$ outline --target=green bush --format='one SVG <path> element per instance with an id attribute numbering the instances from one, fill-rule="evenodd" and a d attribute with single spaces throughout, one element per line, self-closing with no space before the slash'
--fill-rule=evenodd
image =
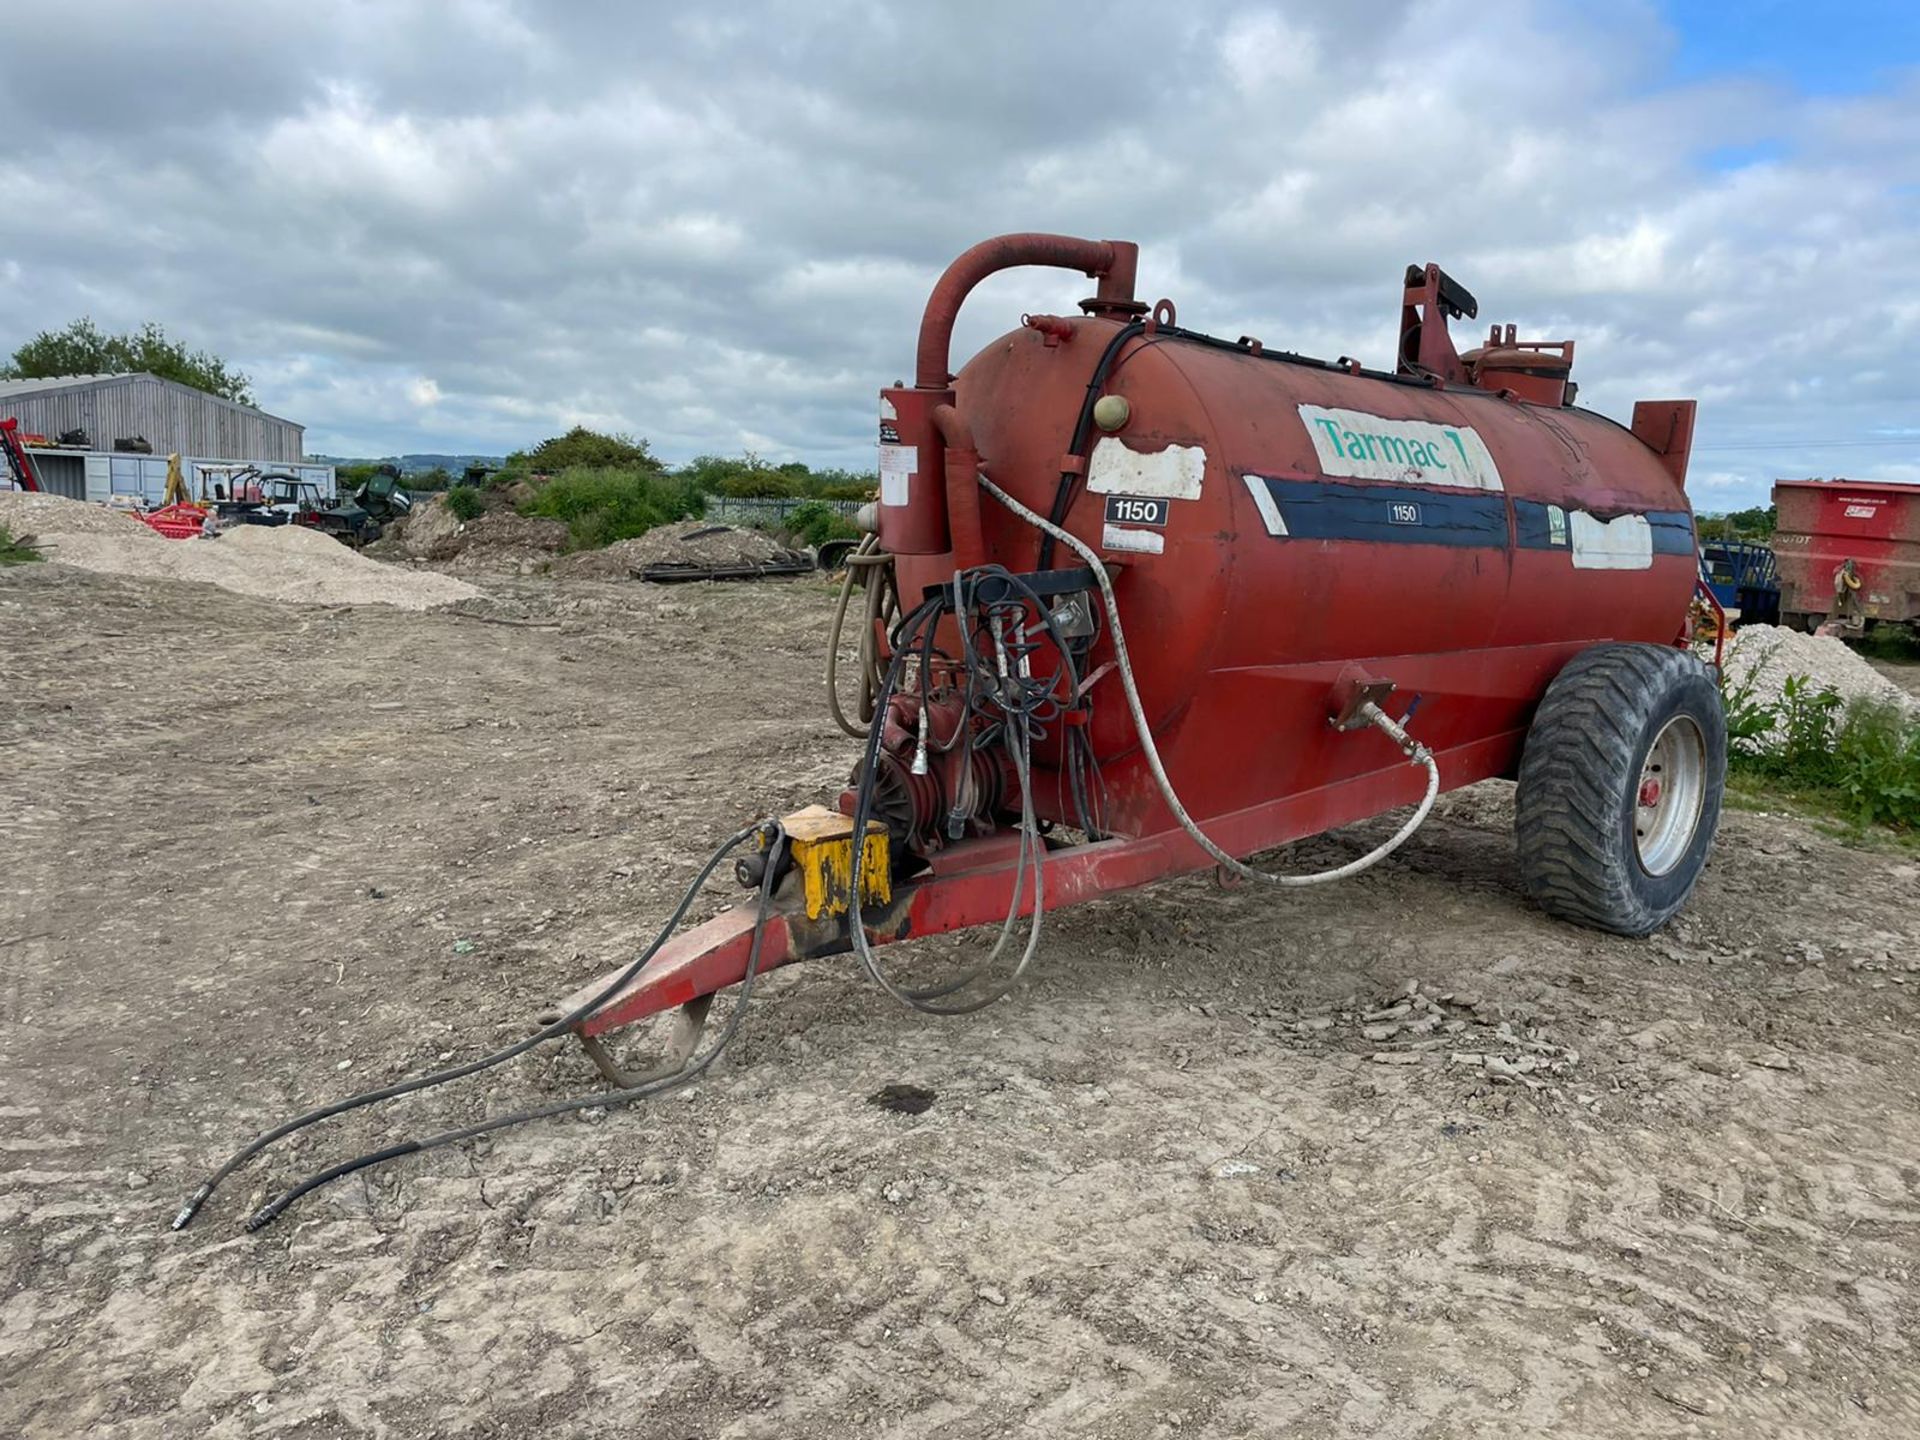
<path id="1" fill-rule="evenodd" d="M 625 434 L 605 434 L 577 425 L 564 435 L 548 439 L 529 451 L 516 453 L 508 457 L 506 469 L 516 474 L 531 472 L 549 474 L 582 467 L 648 471 L 657 474 L 665 473 L 665 465 L 651 454 L 647 442 Z"/>
<path id="2" fill-rule="evenodd" d="M 643 534 L 653 526 L 701 514 L 704 498 L 693 484 L 681 477 L 664 475 L 655 470 L 581 467 L 561 472 L 540 488 L 534 496 L 519 507 L 522 514 L 565 521 L 568 526 L 572 550 L 593 549 Z"/>
<path id="3" fill-rule="evenodd" d="M 790 498 L 801 492 L 792 477 L 773 470 L 742 471 L 728 476 L 719 482 L 719 492 L 732 499 Z"/>
<path id="4" fill-rule="evenodd" d="M 1878 825 L 1904 831 L 1920 828 L 1920 721 L 1894 702 L 1858 699 L 1847 705 L 1832 687 L 1817 687 L 1805 676 L 1788 677 L 1782 699 L 1776 707 L 1754 703 L 1749 688 L 1725 692 L 1729 725 L 1729 767 L 1824 801 L 1859 825 Z"/>
<path id="5" fill-rule="evenodd" d="M 447 509 L 464 524 L 476 519 L 486 509 L 480 491 L 472 487 L 457 487 L 446 492 L 445 502 Z"/>
<path id="6" fill-rule="evenodd" d="M 797 461 L 772 467 L 750 452 L 740 457 L 699 456 L 673 473 L 692 484 L 703 493 L 722 494 L 732 498 L 771 498 L 870 499 L 877 487 L 877 474 L 833 469 L 815 471 Z"/>
<path id="7" fill-rule="evenodd" d="M 802 543 L 817 547 L 827 541 L 835 539 L 857 539 L 860 533 L 850 520 L 825 503 L 816 500 L 803 503 L 795 507 L 786 518 L 784 528 Z"/>
<path id="8" fill-rule="evenodd" d="M 29 545 L 16 541 L 9 530 L 4 526 L 0 526 L 0 567 L 30 563 L 41 560 L 40 554 Z"/>

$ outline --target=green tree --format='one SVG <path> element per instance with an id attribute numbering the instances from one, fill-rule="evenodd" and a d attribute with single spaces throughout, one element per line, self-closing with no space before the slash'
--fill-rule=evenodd
<path id="1" fill-rule="evenodd" d="M 87 316 L 58 331 L 42 331 L 15 350 L 10 363 L 0 368 L 0 379 L 50 378 L 71 375 L 146 372 L 242 403 L 254 404 L 249 377 L 209 352 L 190 350 L 185 344 L 169 339 L 160 325 L 150 321 L 136 331 L 117 335 L 105 333 Z"/>
<path id="2" fill-rule="evenodd" d="M 656 474 L 665 473 L 665 465 L 651 454 L 647 442 L 625 434 L 605 434 L 577 425 L 564 435 L 551 438 L 527 451 L 508 456 L 507 468 L 517 473 L 532 472 L 554 474 L 567 469 L 582 467 L 644 470 Z"/>

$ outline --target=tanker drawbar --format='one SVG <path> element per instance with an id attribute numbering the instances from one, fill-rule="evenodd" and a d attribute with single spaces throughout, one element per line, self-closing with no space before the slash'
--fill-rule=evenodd
<path id="1" fill-rule="evenodd" d="M 1135 298 L 1136 246 L 1050 235 L 1009 235 L 974 246 L 941 275 L 921 323 L 913 378 L 880 391 L 877 496 L 841 587 L 827 646 L 828 704 L 853 741 L 848 785 L 831 803 L 744 827 L 722 842 L 646 949 L 541 1015 L 527 1038 L 481 1059 L 325 1105 L 264 1132 L 210 1177 L 175 1220 L 183 1226 L 226 1175 L 283 1136 L 354 1108 L 469 1076 L 571 1034 L 613 1087 L 359 1155 L 285 1188 L 247 1221 L 258 1229 L 315 1186 L 383 1160 L 459 1142 L 514 1122 L 655 1096 L 703 1075 L 739 1028 L 760 973 L 792 961 L 853 952 L 872 981 L 906 1004 L 940 1015 L 974 1011 L 1011 991 L 1039 953 L 1047 913 L 1186 871 L 1283 888 L 1335 882 L 1388 858 L 1415 833 L 1441 792 L 1500 776 L 1515 780 L 1519 870 L 1532 899 L 1553 916 L 1625 935 L 1651 932 L 1686 904 L 1717 830 L 1727 749 L 1713 673 L 1688 646 L 1699 564 L 1685 484 L 1694 402 L 1641 401 L 1627 427 L 1575 405 L 1574 342 L 1521 340 L 1509 324 L 1462 354 L 1448 323 L 1478 316 L 1478 300 L 1433 264 L 1406 271 L 1394 368 L 1321 360 L 1181 327 L 1173 303 Z M 1084 272 L 1095 284 L 1076 316 L 1029 315 L 953 374 L 947 348 L 961 303 L 988 274 L 1032 264 Z M 998 929 L 978 962 L 936 986 L 906 987 L 880 960 L 885 945 L 986 924 Z M 1403 821 L 1338 867 L 1308 875 L 1272 871 L 1249 857 L 1402 808 Z M 665 1012 L 674 1016 L 663 1059 L 636 1074 L 606 1047 L 609 1032 Z M 701 885 L 726 870 L 755 898 L 682 932 Z M 737 986 L 719 1035 L 699 1049 L 713 996 Z"/>

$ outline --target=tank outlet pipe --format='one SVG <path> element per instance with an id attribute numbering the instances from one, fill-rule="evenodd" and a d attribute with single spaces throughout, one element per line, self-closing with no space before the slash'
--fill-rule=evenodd
<path id="1" fill-rule="evenodd" d="M 919 594 L 924 586 L 981 560 L 980 551 L 958 560 L 954 551 L 975 545 L 979 529 L 961 517 L 962 531 L 956 540 L 948 519 L 954 497 L 964 492 L 971 500 L 962 503 L 977 520 L 978 496 L 972 478 L 977 456 L 956 482 L 951 462 L 941 462 L 943 443 L 935 412 L 956 402 L 949 369 L 952 332 L 959 312 L 971 291 L 986 277 L 1009 268 L 1037 266 L 1079 270 L 1096 279 L 1098 292 L 1086 305 L 1094 313 L 1135 315 L 1143 308 L 1133 298 L 1139 246 L 1130 242 L 1092 240 L 1042 232 L 1002 235 L 973 246 L 949 264 L 930 293 L 919 330 L 914 384 L 898 383 L 881 391 L 878 531 L 885 549 L 906 562 L 902 575 L 908 593 Z M 925 566 L 912 557 L 929 557 Z"/>
<path id="2" fill-rule="evenodd" d="M 1094 574 L 1101 591 L 1115 653 L 1115 662 L 1142 753 L 1161 796 L 1180 826 L 1199 847 L 1228 870 L 1242 877 L 1291 888 L 1329 883 L 1361 873 L 1397 850 L 1424 823 L 1438 796 L 1440 777 L 1437 762 L 1427 747 L 1412 739 L 1402 726 L 1369 700 L 1361 706 L 1356 715 L 1389 736 L 1412 764 L 1425 768 L 1428 777 L 1424 795 L 1411 816 L 1394 835 L 1364 855 L 1333 869 L 1301 875 L 1274 874 L 1251 867 L 1216 844 L 1193 820 L 1168 778 L 1138 693 L 1110 575 L 1096 552 L 1077 537 L 1021 504 L 981 472 L 977 481 L 1007 509 L 1079 555 Z"/>
<path id="3" fill-rule="evenodd" d="M 915 383 L 919 389 L 944 390 L 948 385 L 951 335 L 959 310 L 970 292 L 986 277 L 1011 267 L 1038 266 L 1082 271 L 1097 281 L 1095 304 L 1123 308 L 1133 307 L 1138 258 L 1138 244 L 1121 241 L 1099 241 L 1055 234 L 1030 232 L 1004 235 L 978 243 L 957 257 L 940 277 L 930 295 L 919 331 Z"/>

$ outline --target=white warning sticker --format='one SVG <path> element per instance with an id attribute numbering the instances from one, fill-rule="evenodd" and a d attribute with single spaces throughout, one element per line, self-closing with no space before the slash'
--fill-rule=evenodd
<path id="1" fill-rule="evenodd" d="M 1495 459 L 1472 427 L 1384 417 L 1352 410 L 1321 407 L 1302 403 L 1297 407 L 1325 474 L 1389 482 L 1493 491 L 1504 490 Z"/>
<path id="2" fill-rule="evenodd" d="M 1651 568 L 1653 555 L 1652 532 L 1647 516 L 1639 514 L 1624 514 L 1605 522 L 1584 511 L 1570 512 L 1572 565 L 1578 569 L 1643 570 Z"/>
<path id="3" fill-rule="evenodd" d="M 1207 455 L 1201 446 L 1169 445 L 1157 452 L 1138 452 L 1116 437 L 1106 436 L 1097 441 L 1089 461 L 1087 489 L 1094 494 L 1118 494 L 1175 499 L 1197 499 L 1201 495 Z"/>
<path id="4" fill-rule="evenodd" d="M 1158 531 L 1123 527 L 1108 523 L 1103 526 L 1102 547 L 1107 550 L 1151 554 L 1164 554 L 1165 536 Z"/>
<path id="5" fill-rule="evenodd" d="M 879 446 L 879 464 L 881 504 L 891 506 L 903 506 L 909 503 L 910 491 L 909 478 L 917 471 L 918 459 L 917 446 L 884 443 Z"/>

